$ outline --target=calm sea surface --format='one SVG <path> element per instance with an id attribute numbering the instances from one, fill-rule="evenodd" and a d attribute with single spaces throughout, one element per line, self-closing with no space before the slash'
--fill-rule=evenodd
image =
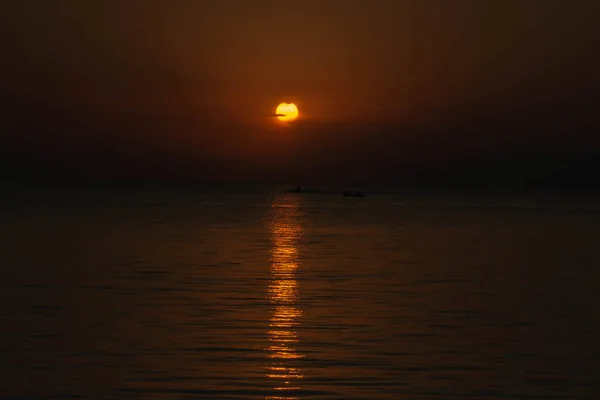
<path id="1" fill-rule="evenodd" d="M 0 221 L 3 233 L 0 248 L 0 398 L 167 399 L 600 399 L 600 202 L 588 199 L 423 195 L 373 194 L 361 199 L 336 194 L 287 194 L 279 189 L 247 192 L 221 189 L 199 191 L 99 189 L 91 190 L 18 190 L 0 199 Z"/>

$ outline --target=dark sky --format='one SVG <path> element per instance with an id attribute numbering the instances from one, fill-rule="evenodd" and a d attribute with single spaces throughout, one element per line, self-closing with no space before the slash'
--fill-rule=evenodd
<path id="1" fill-rule="evenodd" d="M 0 3 L 1 175 L 15 179 L 144 180 L 270 181 L 377 182 L 451 182 L 469 180 L 491 184 L 554 179 L 558 176 L 588 183 L 600 172 L 598 130 L 600 126 L 600 2 L 593 0 L 325 0 L 317 1 L 203 0 L 73 0 L 67 1 L 11 0 Z M 302 117 L 285 127 L 271 115 L 280 101 L 295 101 Z"/>

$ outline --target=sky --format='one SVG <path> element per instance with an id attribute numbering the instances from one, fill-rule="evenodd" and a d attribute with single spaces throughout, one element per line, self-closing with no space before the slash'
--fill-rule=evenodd
<path id="1" fill-rule="evenodd" d="M 594 0 L 328 0 L 295 2 L 252 0 L 110 0 L 66 1 L 10 0 L 0 3 L 0 176 L 11 179 L 106 181 L 127 180 L 276 182 L 281 183 L 449 183 L 466 181 L 489 185 L 558 180 L 589 184 L 599 172 L 600 84 L 600 3 Z M 279 102 L 296 102 L 301 116 L 293 123 L 281 125 L 273 115 Z"/>

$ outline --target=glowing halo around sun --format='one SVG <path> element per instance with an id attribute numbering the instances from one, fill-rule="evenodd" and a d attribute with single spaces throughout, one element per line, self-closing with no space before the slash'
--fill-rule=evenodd
<path id="1" fill-rule="evenodd" d="M 277 106 L 276 113 L 277 117 L 280 121 L 285 122 L 289 122 L 295 120 L 298 116 L 298 110 L 297 106 L 293 103 L 282 103 Z"/>

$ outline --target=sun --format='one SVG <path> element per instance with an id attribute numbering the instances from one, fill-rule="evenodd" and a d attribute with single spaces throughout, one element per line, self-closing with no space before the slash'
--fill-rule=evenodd
<path id="1" fill-rule="evenodd" d="M 295 120 L 298 116 L 298 110 L 297 106 L 293 103 L 282 103 L 277 106 L 276 112 L 278 119 L 283 122 L 287 122 Z"/>

